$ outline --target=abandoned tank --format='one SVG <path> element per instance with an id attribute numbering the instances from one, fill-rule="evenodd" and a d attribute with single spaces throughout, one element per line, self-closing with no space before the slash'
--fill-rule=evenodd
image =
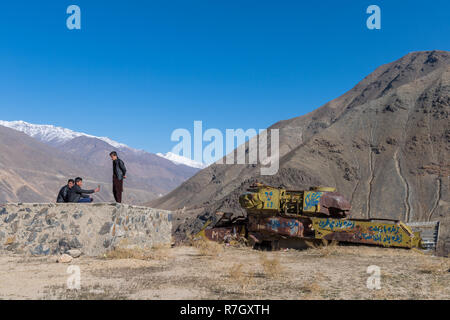
<path id="1" fill-rule="evenodd" d="M 385 247 L 422 248 L 420 232 L 415 232 L 408 226 L 399 220 L 385 219 L 380 218 L 364 219 L 351 218 L 351 203 L 334 188 L 326 187 L 314 187 L 309 190 L 290 190 L 259 184 L 253 184 L 239 199 L 240 206 L 247 211 L 247 217 L 232 218 L 232 214 L 223 214 L 214 227 L 208 228 L 209 224 L 205 225 L 198 235 L 216 241 L 244 240 L 250 245 L 257 248 L 268 248 L 274 250 L 282 248 L 301 248 L 307 246 L 319 246 L 337 242 L 384 246 Z"/>

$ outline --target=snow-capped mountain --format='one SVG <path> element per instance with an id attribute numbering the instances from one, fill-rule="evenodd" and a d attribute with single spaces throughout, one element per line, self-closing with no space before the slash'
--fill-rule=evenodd
<path id="1" fill-rule="evenodd" d="M 167 152 L 166 154 L 158 153 L 157 154 L 157 155 L 170 161 L 178 165 L 178 164 L 182 164 L 191 167 L 201 169 L 202 169 L 208 166 L 204 164 L 190 159 L 189 158 L 178 155 L 171 152 Z"/>
<path id="2" fill-rule="evenodd" d="M 80 132 L 77 132 L 66 128 L 49 125 L 32 124 L 24 121 L 6 121 L 0 120 L 0 125 L 6 127 L 22 132 L 33 138 L 34 138 L 52 146 L 59 147 L 77 138 L 82 137 L 93 138 L 98 139 L 121 151 L 125 149 L 127 152 L 131 152 L 138 155 L 145 155 L 146 151 L 131 148 L 125 144 L 115 141 L 107 137 L 99 137 Z M 155 154 L 160 157 L 168 160 L 177 165 L 181 164 L 196 169 L 202 169 L 206 167 L 206 165 L 176 154 L 169 152 L 165 154 L 159 153 Z"/>
<path id="3" fill-rule="evenodd" d="M 61 145 L 75 138 L 83 136 L 92 138 L 96 138 L 105 142 L 109 144 L 115 148 L 129 148 L 127 145 L 114 141 L 106 137 L 99 137 L 79 132 L 64 128 L 51 125 L 43 125 L 33 124 L 23 121 L 6 121 L 0 120 L 0 125 L 11 128 L 24 133 L 43 142 L 47 143 L 51 145 Z"/>
<path id="4" fill-rule="evenodd" d="M 36 125 L 21 121 L 0 121 L 0 153 L 1 157 L 0 172 L 1 181 L 0 186 L 0 203 L 11 201 L 16 202 L 27 202 L 54 201 L 55 194 L 68 179 L 78 176 L 83 177 L 88 185 L 94 186 L 99 184 L 103 186 L 101 195 L 97 195 L 99 201 L 112 201 L 111 188 L 112 163 L 108 153 L 115 149 L 127 166 L 127 185 L 126 202 L 133 204 L 142 204 L 166 194 L 177 187 L 200 170 L 199 165 L 181 157 L 170 156 L 171 159 L 142 150 L 133 149 L 124 144 L 105 137 L 99 137 L 51 125 Z M 43 188 L 34 188 L 39 184 Z M 31 154 L 33 161 L 28 161 Z M 171 160 L 176 159 L 177 163 Z"/>

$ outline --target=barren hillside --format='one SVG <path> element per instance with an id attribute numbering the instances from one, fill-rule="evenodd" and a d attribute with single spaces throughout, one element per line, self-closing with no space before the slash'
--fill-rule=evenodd
<path id="1" fill-rule="evenodd" d="M 180 234 L 199 227 L 203 220 L 194 219 L 198 214 L 204 220 L 218 210 L 242 213 L 237 203 L 238 195 L 253 181 L 257 181 L 294 188 L 307 188 L 314 185 L 334 186 L 352 202 L 354 216 L 396 218 L 406 221 L 442 220 L 441 247 L 447 242 L 450 250 L 450 200 L 449 196 L 450 152 L 450 53 L 445 51 L 412 52 L 397 61 L 379 67 L 347 93 L 306 115 L 276 123 L 271 128 L 280 128 L 280 170 L 275 176 L 261 176 L 259 166 L 233 165 L 213 165 L 203 170 L 166 196 L 153 201 L 150 205 L 167 209 L 182 209 L 176 230 Z"/>

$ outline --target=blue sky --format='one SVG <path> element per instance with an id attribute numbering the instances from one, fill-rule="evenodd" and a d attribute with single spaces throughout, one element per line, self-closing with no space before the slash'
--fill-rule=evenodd
<path id="1" fill-rule="evenodd" d="M 0 10 L 0 120 L 23 120 L 34 123 L 57 125 L 86 133 L 108 137 L 151 152 L 167 152 L 176 144 L 169 139 L 175 128 L 193 129 L 193 120 L 203 120 L 204 129 L 211 128 L 265 128 L 278 121 L 302 115 L 343 94 L 379 65 L 393 61 L 412 51 L 437 49 L 450 51 L 450 4 L 449 0 L 421 1 L 360 1 L 250 1 L 242 0 L 216 1 L 212 0 L 156 1 L 99 1 L 91 0 L 19 1 L 2 3 Z M 76 3 L 81 9 L 81 30 L 68 30 L 66 26 L 66 7 Z M 381 30 L 368 30 L 366 26 L 366 9 L 371 3 L 381 7 Z"/>

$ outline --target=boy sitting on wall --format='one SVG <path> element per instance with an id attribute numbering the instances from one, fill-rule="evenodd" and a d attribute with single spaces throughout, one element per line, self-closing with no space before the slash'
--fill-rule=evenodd
<path id="1" fill-rule="evenodd" d="M 100 191 L 100 187 L 95 188 L 97 189 L 88 190 L 84 190 L 82 189 L 83 181 L 81 177 L 77 177 L 75 180 L 75 185 L 69 190 L 68 195 L 68 202 L 77 203 L 89 203 L 93 201 L 93 198 L 88 195 L 92 194 Z"/>

